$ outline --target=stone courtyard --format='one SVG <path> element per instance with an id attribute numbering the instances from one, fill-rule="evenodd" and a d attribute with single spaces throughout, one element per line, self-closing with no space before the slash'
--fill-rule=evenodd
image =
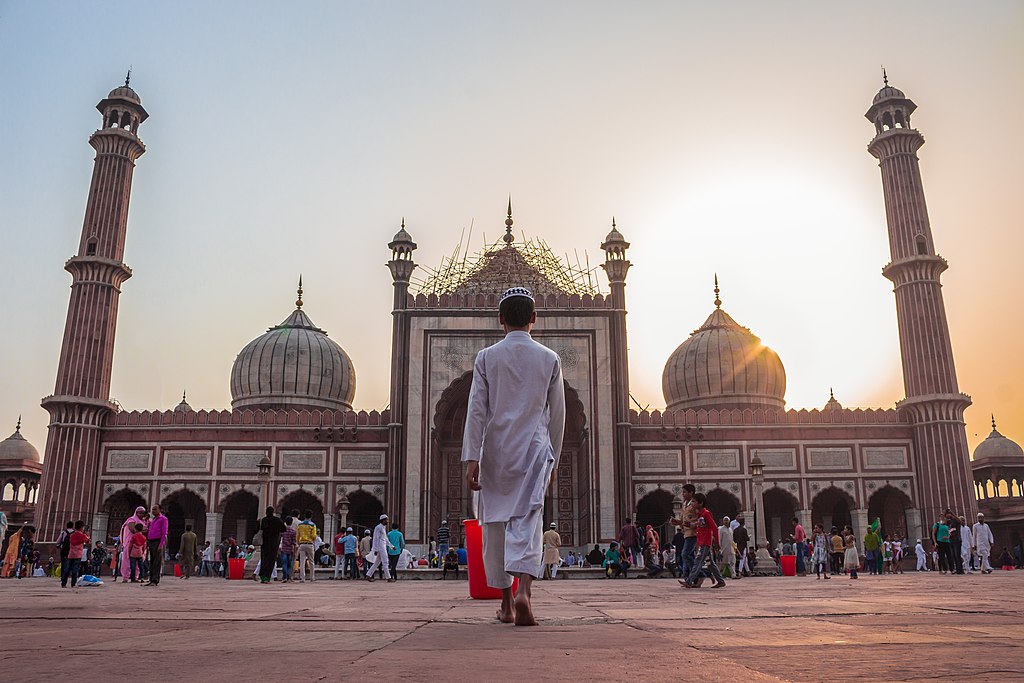
<path id="1" fill-rule="evenodd" d="M 754 578 L 731 581 L 724 590 L 686 590 L 669 580 L 591 580 L 538 582 L 534 593 L 540 627 L 518 628 L 494 622 L 495 602 L 468 600 L 466 582 L 401 581 L 396 584 L 322 581 L 304 584 L 259 586 L 250 581 L 166 578 L 158 589 L 120 584 L 61 591 L 55 578 L 0 581 L 0 666 L 6 680 L 126 680 L 126 672 L 152 680 L 202 680 L 332 681 L 355 677 L 382 680 L 679 680 L 694 677 L 712 680 L 1024 680 L 1024 571 L 958 577 L 912 574 L 858 579 Z"/>

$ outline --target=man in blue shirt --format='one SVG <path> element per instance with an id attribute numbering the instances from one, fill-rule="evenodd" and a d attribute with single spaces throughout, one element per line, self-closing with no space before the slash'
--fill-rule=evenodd
<path id="1" fill-rule="evenodd" d="M 458 560 L 460 565 L 465 566 L 468 564 L 468 555 L 463 543 L 459 543 L 457 550 L 457 554 Z"/>
<path id="2" fill-rule="evenodd" d="M 337 544 L 337 555 L 339 559 L 343 558 L 342 578 L 353 579 L 360 578 L 358 567 L 357 558 L 358 538 L 354 535 L 352 527 L 347 527 L 345 534 L 338 539 Z"/>
<path id="3" fill-rule="evenodd" d="M 400 532 L 398 523 L 393 523 L 391 531 L 388 534 L 388 540 L 390 544 L 388 551 L 389 570 L 393 579 L 397 579 L 397 564 L 400 556 L 405 547 L 404 535 Z"/>

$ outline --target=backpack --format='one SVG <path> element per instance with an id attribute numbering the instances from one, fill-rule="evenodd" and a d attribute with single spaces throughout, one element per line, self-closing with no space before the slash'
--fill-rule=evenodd
<path id="1" fill-rule="evenodd" d="M 61 557 L 68 557 L 70 550 L 70 533 L 65 529 L 59 537 L 57 543 L 59 547 Z"/>

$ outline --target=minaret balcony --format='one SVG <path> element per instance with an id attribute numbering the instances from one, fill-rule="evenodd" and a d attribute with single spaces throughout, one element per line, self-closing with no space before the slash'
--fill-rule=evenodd
<path id="1" fill-rule="evenodd" d="M 933 282 L 938 283 L 941 273 L 948 269 L 948 262 L 942 257 L 938 255 L 916 255 L 911 257 L 901 259 L 888 263 L 882 270 L 883 276 L 893 282 L 897 287 L 915 282 Z"/>

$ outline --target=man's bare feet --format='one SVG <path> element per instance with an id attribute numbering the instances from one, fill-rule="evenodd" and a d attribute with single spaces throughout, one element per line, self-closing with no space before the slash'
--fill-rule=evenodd
<path id="1" fill-rule="evenodd" d="M 511 587 L 502 591 L 502 602 L 500 607 L 496 613 L 497 620 L 503 623 L 513 623 L 515 619 L 515 609 L 513 603 L 513 595 Z"/>
<path id="2" fill-rule="evenodd" d="M 536 626 L 537 622 L 533 615 L 531 598 L 532 596 L 532 585 L 533 577 L 525 574 L 520 576 L 520 580 L 519 589 L 515 596 L 514 605 L 515 613 L 514 624 L 517 626 Z"/>

